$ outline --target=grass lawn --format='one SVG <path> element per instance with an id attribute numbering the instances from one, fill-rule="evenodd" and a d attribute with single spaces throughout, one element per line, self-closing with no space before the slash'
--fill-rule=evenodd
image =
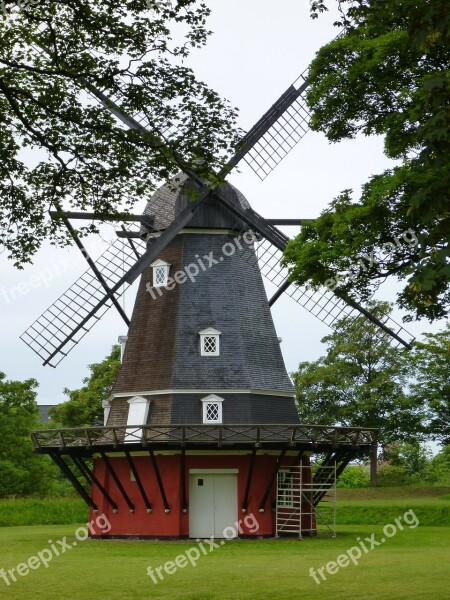
<path id="1" fill-rule="evenodd" d="M 47 570 L 42 566 L 8 586 L 0 578 L 0 596 L 13 600 L 32 598 L 47 600 L 73 599 L 80 600 L 118 600 L 177 599 L 200 600 L 229 598 L 259 600 L 263 598 L 278 598 L 297 599 L 305 595 L 312 600 L 316 598 L 402 600 L 427 597 L 437 600 L 449 599 L 450 528 L 418 526 L 414 529 L 406 528 L 361 558 L 358 566 L 351 564 L 332 576 L 325 572 L 327 579 L 318 586 L 309 575 L 309 567 L 319 568 L 356 544 L 358 535 L 363 538 L 375 533 L 378 540 L 383 536 L 381 526 L 348 526 L 340 526 L 337 539 L 230 541 L 200 558 L 195 568 L 189 564 L 155 585 L 147 574 L 147 566 L 155 568 L 173 560 L 194 545 L 188 542 L 110 541 L 79 541 L 77 545 L 51 561 Z M 0 567 L 8 570 L 49 546 L 48 540 L 61 540 L 65 535 L 69 543 L 73 544 L 76 525 L 47 526 L 0 528 Z M 390 523 L 400 514 L 393 513 Z"/>

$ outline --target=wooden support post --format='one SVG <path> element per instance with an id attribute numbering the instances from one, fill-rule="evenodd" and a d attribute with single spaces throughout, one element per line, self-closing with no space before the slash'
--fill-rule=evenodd
<path id="1" fill-rule="evenodd" d="M 247 512 L 248 506 L 249 493 L 253 474 L 254 466 L 257 450 L 256 446 L 252 452 L 247 479 L 244 495 L 242 503 L 242 512 L 245 513 Z"/>
<path id="2" fill-rule="evenodd" d="M 146 494 L 136 467 L 128 450 L 125 450 L 125 454 L 130 468 L 133 474 L 137 484 L 142 497 L 146 506 L 148 514 L 152 512 L 152 508 L 150 503 Z"/>
<path id="3" fill-rule="evenodd" d="M 107 455 L 102 451 L 100 453 L 106 468 L 116 484 L 131 512 L 135 512 L 135 507 L 131 501 L 114 469 L 113 468 L 111 463 Z"/>
<path id="4" fill-rule="evenodd" d="M 87 480 L 93 482 L 100 491 L 105 498 L 108 503 L 112 506 L 114 512 L 118 512 L 118 507 L 117 503 L 113 500 L 107 491 L 92 471 L 83 460 L 81 457 L 72 457 L 75 463 L 83 474 L 85 474 Z"/>
<path id="5" fill-rule="evenodd" d="M 275 467 L 265 491 L 259 506 L 259 512 L 264 512 L 264 508 L 268 497 L 275 481 L 275 479 L 280 468 L 282 460 L 283 460 L 287 450 L 285 447 L 281 452 L 277 460 Z"/>
<path id="6" fill-rule="evenodd" d="M 93 512 L 98 512 L 98 508 L 90 496 L 86 491 L 77 478 L 66 463 L 59 454 L 54 453 L 49 454 L 55 463 L 68 478 L 71 482 L 74 487 L 89 507 L 90 507 L 95 511 Z"/>
<path id="7" fill-rule="evenodd" d="M 162 480 L 159 469 L 157 463 L 156 458 L 152 449 L 148 450 L 150 456 L 155 474 L 159 488 L 166 513 L 170 513 L 170 508 L 165 492 Z"/>
<path id="8" fill-rule="evenodd" d="M 371 444 L 370 457 L 370 480 L 372 488 L 377 486 L 377 462 L 378 454 L 377 439 L 375 438 Z"/>
<path id="9" fill-rule="evenodd" d="M 181 491 L 182 509 L 183 513 L 186 513 L 188 509 L 187 501 L 186 484 L 186 470 L 185 451 L 184 447 L 181 452 L 180 467 L 180 481 Z"/>

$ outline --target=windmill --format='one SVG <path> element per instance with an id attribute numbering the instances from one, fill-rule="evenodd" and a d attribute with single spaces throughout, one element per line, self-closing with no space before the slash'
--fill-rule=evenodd
<path id="1" fill-rule="evenodd" d="M 90 268 L 21 335 L 21 339 L 43 359 L 43 364 L 55 367 L 85 336 L 111 306 L 115 307 L 128 327 L 130 321 L 117 301 L 128 286 L 134 282 L 159 253 L 195 215 L 205 201 L 212 198 L 235 214 L 237 221 L 242 220 L 259 236 L 260 242 L 258 257 L 262 273 L 278 289 L 269 302 L 271 307 L 284 292 L 331 328 L 342 317 L 363 317 L 378 327 L 381 336 L 388 336 L 395 344 L 410 347 L 412 336 L 389 316 L 379 319 L 350 295 L 338 294 L 325 288 L 314 290 L 291 283 L 285 270 L 280 267 L 280 259 L 289 239 L 276 225 L 302 225 L 302 219 L 266 219 L 249 207 L 244 210 L 229 202 L 219 187 L 212 186 L 197 175 L 192 167 L 182 165 L 182 171 L 197 185 L 198 199 L 187 206 L 162 230 L 158 230 L 161 235 L 147 248 L 145 243 L 153 231 L 152 220 L 167 224 L 164 205 L 157 206 L 156 213 L 147 217 L 127 214 L 111 216 L 103 215 L 104 220 L 140 222 L 144 231 L 119 231 L 117 239 L 96 262 L 88 254 L 71 223 L 71 219 L 103 219 L 96 214 L 54 211 L 51 217 L 62 219 L 74 241 L 86 259 Z M 222 181 L 243 159 L 261 180 L 265 179 L 308 132 L 308 112 L 305 106 L 304 93 L 309 85 L 304 71 L 258 121 L 242 139 L 235 153 L 216 178 Z M 128 115 L 113 98 L 108 97 L 94 85 L 84 79 L 84 87 L 128 127 L 146 134 L 150 133 L 142 116 Z M 157 144 L 163 143 L 160 139 L 156 139 Z"/>
<path id="2" fill-rule="evenodd" d="M 239 513 L 243 515 L 259 513 L 259 528 L 252 530 L 252 518 L 236 526 L 235 535 L 314 534 L 323 517 L 318 508 L 334 481 L 353 457 L 370 452 L 376 458 L 376 431 L 366 428 L 344 428 L 299 424 L 292 386 L 284 366 L 269 308 L 284 292 L 331 327 L 342 316 L 364 318 L 379 328 L 380 337 L 408 347 L 404 330 L 388 316 L 379 320 L 353 298 L 324 290 L 311 290 L 293 285 L 278 264 L 289 239 L 276 225 L 299 224 L 301 220 L 266 219 L 253 210 L 243 194 L 224 180 L 243 159 L 263 180 L 306 134 L 308 115 L 302 97 L 309 83 L 304 72 L 240 141 L 235 153 L 211 182 L 198 175 L 195 166 L 176 161 L 181 172 L 155 192 L 142 215 L 101 215 L 65 212 L 58 206 L 51 216 L 63 220 L 90 267 L 21 337 L 47 364 L 55 367 L 82 339 L 110 307 L 114 305 L 130 329 L 120 373 L 105 408 L 105 427 L 38 431 L 32 434 L 37 452 L 48 453 L 67 476 L 94 513 L 103 508 L 113 526 L 109 535 L 190 536 L 219 535 L 229 529 Z M 137 223 L 139 227 L 123 227 L 114 243 L 96 262 L 89 256 L 71 223 L 73 219 L 99 219 Z M 119 99 L 110 97 L 86 79 L 82 86 L 128 127 L 152 137 L 164 149 L 163 141 L 150 131 L 143 116 L 126 114 Z M 124 289 L 141 276 L 135 307 L 130 321 L 117 301 Z M 175 282 L 176 294 L 169 295 L 169 270 L 174 264 L 185 270 Z M 312 481 L 309 457 L 313 452 L 325 455 Z M 261 273 L 278 288 L 268 303 L 262 284 Z M 221 258 L 208 251 L 224 239 Z M 74 466 L 91 490 L 82 485 L 70 465 Z M 93 469 L 86 462 L 85 457 L 94 457 Z M 196 285 L 193 272 L 204 278 Z M 234 284 L 236 294 L 226 290 Z M 242 311 L 253 318 L 243 320 Z"/>

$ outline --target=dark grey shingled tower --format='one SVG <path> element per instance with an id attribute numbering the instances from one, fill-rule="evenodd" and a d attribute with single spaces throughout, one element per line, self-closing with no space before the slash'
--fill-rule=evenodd
<path id="1" fill-rule="evenodd" d="M 130 399 L 137 396 L 150 400 L 147 424 L 202 424 L 202 399 L 213 393 L 223 399 L 221 420 L 224 424 L 285 423 L 299 422 L 294 400 L 294 389 L 285 368 L 265 291 L 255 255 L 255 237 L 242 222 L 217 203 L 206 202 L 190 223 L 161 253 L 156 261 L 143 272 L 128 334 L 128 339 L 119 376 L 111 394 L 111 407 L 107 425 L 121 426 L 126 425 Z M 154 195 L 146 209 L 146 214 L 161 214 L 161 205 L 165 205 L 164 221 L 153 224 L 156 230 L 164 229 L 188 202 L 192 186 L 185 176 L 180 175 L 175 184 L 162 186 Z M 177 275 L 181 283 L 155 288 L 155 264 L 167 264 L 169 278 Z M 212 331 L 218 341 L 218 353 L 202 354 L 201 332 Z M 245 209 L 250 205 L 242 194 L 228 183 L 221 188 L 230 200 Z"/>

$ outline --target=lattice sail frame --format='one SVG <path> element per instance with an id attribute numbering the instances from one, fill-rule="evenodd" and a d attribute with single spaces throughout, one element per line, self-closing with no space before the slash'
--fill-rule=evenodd
<path id="1" fill-rule="evenodd" d="M 100 297 L 104 298 L 104 287 L 88 269 L 48 310 L 43 313 L 21 337 L 48 365 L 56 366 L 84 336 L 111 306 L 112 302 L 108 301 L 89 318 L 89 314 L 94 308 Z M 262 118 L 248 134 L 248 147 L 236 154 L 233 165 L 243 158 L 261 179 L 265 179 L 307 132 L 309 115 L 303 103 L 302 95 L 307 86 L 306 70 Z M 326 288 L 316 291 L 293 284 L 285 291 L 297 302 L 322 321 L 332 327 L 340 318 L 354 316 L 361 318 L 361 313 L 347 304 Z M 280 267 L 282 252 L 265 239 L 259 246 L 257 256 L 249 252 L 246 260 L 258 261 L 262 274 L 278 288 L 287 281 L 287 271 Z M 134 249 L 122 240 L 116 240 L 112 246 L 120 252 L 127 248 L 127 270 L 124 260 L 114 273 L 107 265 L 117 257 L 112 251 L 106 261 L 102 261 L 107 252 L 99 259 L 99 269 L 110 287 L 119 281 L 132 264 L 131 256 L 137 257 Z M 393 332 L 414 339 L 405 329 L 387 315 L 383 321 Z M 155 222 L 160 222 L 163 230 L 164 224 L 172 222 L 173 216 L 161 205 L 155 215 Z M 149 125 L 147 116 L 134 114 L 133 118 L 143 126 Z M 126 98 L 123 89 L 119 86 L 119 96 L 111 99 L 116 102 Z M 115 296 L 120 297 L 125 289 L 125 285 L 121 290 L 117 290 Z M 145 250 L 140 243 L 141 256 Z M 379 337 L 389 336 L 383 331 Z M 66 310 L 69 316 L 64 318 Z"/>
<path id="2" fill-rule="evenodd" d="M 333 329 L 339 320 L 346 318 L 358 318 L 369 325 L 373 326 L 372 322 L 360 312 L 341 299 L 325 286 L 315 290 L 292 283 L 284 292 L 319 320 Z M 288 279 L 288 270 L 280 265 L 284 254 L 269 241 L 263 238 L 256 243 L 255 249 L 249 247 L 245 253 L 238 253 L 240 257 L 259 269 L 265 279 L 279 290 Z M 414 341 L 415 337 L 389 315 L 385 314 L 379 318 L 382 323 L 405 341 L 410 344 Z M 377 343 L 388 340 L 393 347 L 400 347 L 402 344 L 386 332 L 377 328 Z M 236 235 L 240 234 L 236 225 Z"/>
<path id="3" fill-rule="evenodd" d="M 77 331 L 76 330 L 99 300 L 105 296 L 105 289 L 91 269 L 87 269 L 75 283 L 64 292 L 20 337 L 46 364 L 56 367 L 63 359 L 84 337 L 109 309 L 112 305 L 111 299 Z M 133 241 L 134 247 L 126 240 L 119 238 L 113 242 L 105 252 L 97 259 L 96 264 L 110 289 L 136 261 L 136 252 L 141 255 L 145 249 L 145 242 L 138 239 Z M 121 297 L 127 286 L 123 286 L 115 295 L 116 299 Z M 65 342 L 64 346 L 58 350 L 59 346 Z M 56 356 L 51 356 L 56 350 Z"/>
<path id="4" fill-rule="evenodd" d="M 253 146 L 243 159 L 261 180 L 265 179 L 306 134 L 309 130 L 309 121 L 310 117 L 302 92 L 284 111 Z M 297 89 L 299 84 L 307 84 L 306 71 L 304 71 L 291 87 Z"/>

